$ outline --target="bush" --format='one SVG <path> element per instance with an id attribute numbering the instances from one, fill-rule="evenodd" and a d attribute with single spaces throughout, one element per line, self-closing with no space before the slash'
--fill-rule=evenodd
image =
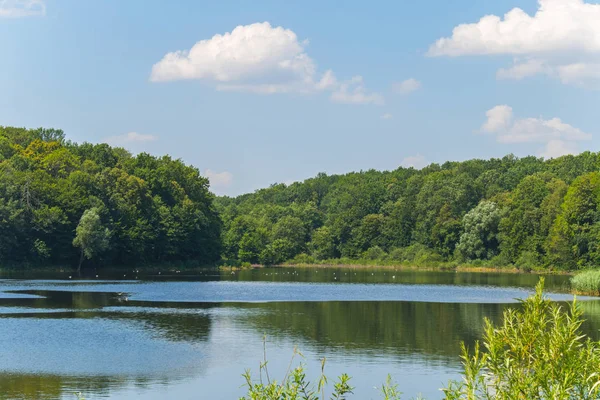
<path id="1" fill-rule="evenodd" d="M 386 256 L 387 255 L 383 249 L 382 249 L 378 246 L 373 246 L 363 253 L 363 257 L 364 259 L 372 261 L 377 260 L 383 260 Z"/>
<path id="2" fill-rule="evenodd" d="M 447 399 L 554 399 L 558 400 L 581 399 L 598 399 L 600 395 L 600 345 L 581 334 L 582 312 L 574 301 L 569 311 L 563 310 L 561 306 L 548 300 L 543 297 L 543 278 L 537 286 L 535 295 L 522 302 L 520 309 L 509 309 L 503 313 L 503 324 L 495 328 L 487 318 L 483 342 L 486 352 L 482 352 L 477 342 L 472 355 L 462 343 L 463 352 L 464 376 L 461 382 L 451 382 L 448 388 L 444 389 Z"/>
<path id="3" fill-rule="evenodd" d="M 318 261 L 314 257 L 309 255 L 305 253 L 302 253 L 297 255 L 292 259 L 288 261 L 292 264 L 314 264 Z"/>
<path id="4" fill-rule="evenodd" d="M 600 270 L 592 270 L 579 273 L 572 278 L 571 279 L 571 283 L 572 289 L 579 293 L 593 295 L 600 295 Z"/>
<path id="5" fill-rule="evenodd" d="M 389 258 L 391 260 L 405 264 L 410 264 L 418 266 L 429 266 L 438 264 L 443 262 L 443 257 L 435 251 L 422 244 L 414 244 L 404 248 L 396 248 L 390 251 Z"/>
<path id="6" fill-rule="evenodd" d="M 539 268 L 540 264 L 540 261 L 536 252 L 530 251 L 524 251 L 519 257 L 516 262 L 516 267 L 521 270 L 526 272 L 530 272 L 535 269 Z"/>

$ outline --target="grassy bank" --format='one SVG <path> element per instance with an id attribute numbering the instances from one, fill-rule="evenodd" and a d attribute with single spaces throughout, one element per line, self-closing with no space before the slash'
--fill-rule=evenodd
<path id="1" fill-rule="evenodd" d="M 129 279 L 144 275 L 157 275 L 166 276 L 199 271 L 214 270 L 218 267 L 214 265 L 204 265 L 192 262 L 172 263 L 156 263 L 130 266 L 118 265 L 104 266 L 100 267 L 88 266 L 83 268 L 79 274 L 76 267 L 69 265 L 4 265 L 0 266 L 0 275 L 5 277 L 18 278 L 61 278 L 68 276 L 86 278 L 118 279 L 125 278 Z"/>
<path id="2" fill-rule="evenodd" d="M 574 292 L 578 294 L 596 296 L 600 296 L 600 270 L 591 270 L 587 271 L 584 271 L 577 274 L 571 279 L 571 285 Z"/>
<path id="3" fill-rule="evenodd" d="M 529 273 L 540 274 L 553 274 L 570 275 L 575 272 L 561 269 L 551 268 L 539 266 L 520 268 L 512 264 L 499 264 L 489 261 L 479 261 L 467 263 L 453 262 L 409 262 L 384 259 L 352 259 L 346 258 L 323 260 L 317 260 L 310 258 L 298 257 L 279 266 L 286 267 L 323 268 L 331 267 L 340 268 L 377 268 L 401 270 L 446 271 L 477 272 Z"/>

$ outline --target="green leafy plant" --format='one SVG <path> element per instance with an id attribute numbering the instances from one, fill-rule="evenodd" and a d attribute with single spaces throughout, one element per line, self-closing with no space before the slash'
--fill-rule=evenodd
<path id="1" fill-rule="evenodd" d="M 264 358 L 259 367 L 259 375 L 258 380 L 254 380 L 249 369 L 243 375 L 247 389 L 247 395 L 239 400 L 325 400 L 328 380 L 324 372 L 326 360 L 324 357 L 321 361 L 321 373 L 316 386 L 307 379 L 305 369 L 305 364 L 301 363 L 293 369 L 292 366 L 296 357 L 305 357 L 295 348 L 287 371 L 281 381 L 271 380 L 268 368 L 268 361 L 266 355 L 266 339 L 264 339 Z M 342 374 L 334 384 L 332 393 L 329 398 L 333 400 L 345 400 L 349 394 L 352 394 L 353 388 L 350 384 L 350 377 L 346 374 Z"/>
<path id="2" fill-rule="evenodd" d="M 398 389 L 398 384 L 393 381 L 392 377 L 388 374 L 385 382 L 380 389 L 384 400 L 400 400 L 401 393 Z"/>
<path id="3" fill-rule="evenodd" d="M 462 357 L 464 368 L 462 382 L 451 382 L 444 392 L 447 400 L 462 399 L 466 400 L 485 399 L 551 399 L 555 400 L 596 399 L 600 398 L 600 345 L 580 333 L 580 327 L 583 321 L 581 310 L 575 300 L 567 311 L 560 305 L 544 298 L 543 293 L 544 280 L 540 279 L 534 295 L 523 301 L 520 308 L 512 308 L 505 311 L 502 325 L 495 327 L 487 319 L 483 342 L 484 352 L 478 342 L 471 352 L 462 344 Z"/>

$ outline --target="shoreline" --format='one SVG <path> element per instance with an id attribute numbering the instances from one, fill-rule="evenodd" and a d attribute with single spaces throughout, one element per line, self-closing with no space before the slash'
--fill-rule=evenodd
<path id="1" fill-rule="evenodd" d="M 571 276 L 575 275 L 576 271 L 560 271 L 544 269 L 527 271 L 521 270 L 515 267 L 500 267 L 478 266 L 463 265 L 455 266 L 426 266 L 404 265 L 394 265 L 362 264 L 342 263 L 338 264 L 330 263 L 317 264 L 309 263 L 283 263 L 285 264 L 275 265 L 272 267 L 293 268 L 329 268 L 352 269 L 371 269 L 373 268 L 391 270 L 419 271 L 460 272 L 489 273 L 527 274 L 536 275 L 562 275 Z M 257 266 L 261 268 L 265 266 Z"/>

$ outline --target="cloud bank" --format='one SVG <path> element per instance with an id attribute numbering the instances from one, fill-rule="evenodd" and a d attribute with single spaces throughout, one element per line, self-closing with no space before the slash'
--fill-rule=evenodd
<path id="1" fill-rule="evenodd" d="M 498 70 L 497 77 L 501 79 L 521 79 L 539 74 L 543 74 L 560 79 L 563 83 L 574 84 L 584 84 L 591 80 L 600 81 L 600 4 L 587 3 L 583 0 L 538 0 L 538 11 L 532 16 L 518 8 L 514 8 L 502 17 L 494 15 L 483 16 L 477 23 L 461 24 L 453 29 L 452 36 L 439 39 L 430 47 L 428 55 L 450 57 L 484 55 L 511 55 L 515 57 L 513 66 Z"/>

